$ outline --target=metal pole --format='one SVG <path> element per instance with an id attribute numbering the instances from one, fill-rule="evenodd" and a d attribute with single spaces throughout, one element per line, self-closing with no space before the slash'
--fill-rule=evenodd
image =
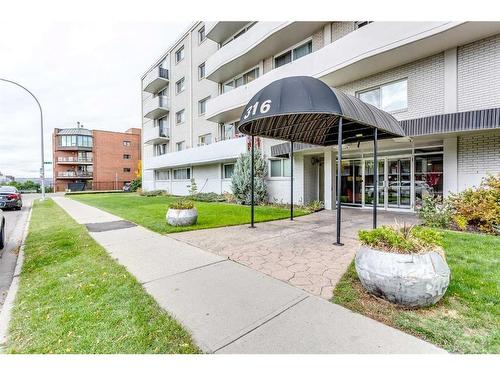
<path id="1" fill-rule="evenodd" d="M 0 81 L 11 83 L 21 88 L 27 92 L 33 97 L 37 104 L 39 108 L 40 114 L 40 121 L 41 143 L 41 167 L 40 171 L 42 200 L 46 199 L 45 198 L 45 183 L 44 178 L 45 180 L 44 157 L 44 146 L 43 123 L 43 112 L 40 103 L 34 94 L 25 87 L 18 83 L 7 79 L 0 78 Z"/>
<path id="2" fill-rule="evenodd" d="M 251 138 L 251 228 L 255 228 L 254 223 L 254 135 L 252 135 Z"/>
<path id="3" fill-rule="evenodd" d="M 378 150 L 378 130 L 376 127 L 374 130 L 374 143 L 373 147 L 374 151 L 374 166 L 373 171 L 374 175 L 373 204 L 373 229 L 377 228 L 377 211 L 378 189 L 378 154 L 377 156 Z"/>
<path id="4" fill-rule="evenodd" d="M 341 173 L 342 151 L 342 117 L 339 117 L 338 134 L 338 148 L 337 183 L 337 212 L 336 235 L 336 243 L 333 245 L 342 246 L 344 245 L 341 242 L 341 234 L 340 236 L 341 228 Z"/>
<path id="5" fill-rule="evenodd" d="M 294 205 L 293 196 L 293 181 L 294 177 L 293 168 L 293 162 L 294 144 L 292 140 L 290 143 L 290 160 L 291 178 L 290 182 L 291 196 L 290 215 L 290 220 L 294 221 L 294 210 L 293 203 Z"/>

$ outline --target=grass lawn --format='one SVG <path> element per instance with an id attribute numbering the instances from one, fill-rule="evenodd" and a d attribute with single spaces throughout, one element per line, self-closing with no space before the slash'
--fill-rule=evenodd
<path id="1" fill-rule="evenodd" d="M 250 207 L 236 204 L 207 202 L 194 202 L 198 212 L 198 221 L 196 225 L 184 227 L 174 227 L 167 224 L 165 217 L 169 204 L 181 198 L 177 197 L 169 197 L 163 196 L 147 197 L 133 193 L 105 194 L 71 195 L 70 198 L 99 208 L 160 233 L 170 233 L 227 226 L 250 223 Z M 259 222 L 289 218 L 289 210 L 270 206 L 255 206 L 255 221 Z M 303 210 L 295 209 L 295 215 L 299 216 L 308 213 Z"/>
<path id="2" fill-rule="evenodd" d="M 35 202 L 25 249 L 25 260 L 21 274 L 20 287 L 14 306 L 7 352 L 14 353 L 195 353 L 199 352 L 189 335 L 180 325 L 158 306 L 154 299 L 147 294 L 139 283 L 121 266 L 114 261 L 88 234 L 84 226 L 78 224 L 50 199 L 42 203 Z"/>
<path id="3" fill-rule="evenodd" d="M 333 302 L 424 339 L 451 352 L 460 353 L 500 353 L 500 237 L 444 231 L 446 258 L 451 270 L 451 281 L 446 294 L 440 302 L 433 307 L 414 310 L 403 309 L 368 294 L 364 291 L 359 281 L 353 263 L 338 284 L 334 292 Z"/>

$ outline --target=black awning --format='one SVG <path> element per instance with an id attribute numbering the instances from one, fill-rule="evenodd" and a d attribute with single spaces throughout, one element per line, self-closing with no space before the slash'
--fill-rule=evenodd
<path id="1" fill-rule="evenodd" d="M 391 115 L 340 91 L 330 87 L 318 79 L 305 76 L 290 77 L 275 81 L 258 92 L 247 104 L 241 116 L 238 130 L 245 134 L 323 146 L 333 145 L 337 144 L 339 119 L 343 118 L 343 126 L 342 137 L 346 140 L 350 139 L 360 141 L 372 139 L 374 127 L 378 129 L 378 139 L 404 136 L 403 130 L 396 119 Z"/>

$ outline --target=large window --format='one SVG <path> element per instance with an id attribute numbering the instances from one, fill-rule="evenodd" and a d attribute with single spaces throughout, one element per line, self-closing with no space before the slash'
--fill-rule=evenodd
<path id="1" fill-rule="evenodd" d="M 290 159 L 273 159 L 269 162 L 271 163 L 270 174 L 271 177 L 289 177 L 291 176 L 291 172 L 290 165 L 291 167 Z"/>
<path id="2" fill-rule="evenodd" d="M 178 94 L 184 91 L 185 89 L 185 79 L 184 77 L 182 78 L 176 82 L 176 94 Z"/>
<path id="3" fill-rule="evenodd" d="M 358 98 L 367 103 L 375 106 L 385 111 L 392 112 L 399 111 L 407 109 L 408 105 L 407 79 L 404 79 L 367 90 L 358 92 L 357 94 Z"/>
<path id="4" fill-rule="evenodd" d="M 419 150 L 415 150 L 415 202 L 417 207 L 421 205 L 423 199 L 428 196 L 435 197 L 443 197 L 443 153 L 435 154 L 417 154 Z M 421 151 L 431 151 L 422 149 Z"/>
<path id="5" fill-rule="evenodd" d="M 170 180 L 170 170 L 156 170 L 155 173 L 155 180 L 162 181 L 166 180 Z"/>
<path id="6" fill-rule="evenodd" d="M 208 101 L 210 98 L 210 96 L 203 99 L 198 102 L 198 113 L 200 116 L 205 114 L 206 110 L 206 105 Z"/>
<path id="7" fill-rule="evenodd" d="M 93 139 L 91 136 L 71 135 L 72 136 L 68 135 L 69 136 L 64 135 L 59 137 L 59 146 L 66 147 L 93 147 Z"/>
<path id="8" fill-rule="evenodd" d="M 235 138 L 239 135 L 237 128 L 239 121 L 235 121 L 237 122 L 229 123 L 221 125 L 221 139 L 223 140 L 227 140 Z"/>
<path id="9" fill-rule="evenodd" d="M 180 124 L 185 122 L 185 111 L 184 109 L 177 112 L 176 113 L 176 124 Z"/>
<path id="10" fill-rule="evenodd" d="M 184 46 L 181 46 L 175 53 L 175 62 L 177 63 L 184 59 Z"/>
<path id="11" fill-rule="evenodd" d="M 167 153 L 168 151 L 168 144 L 166 143 L 162 143 L 164 144 L 158 144 L 154 146 L 154 152 L 155 156 L 163 155 Z"/>
<path id="12" fill-rule="evenodd" d="M 233 90 L 233 89 L 251 82 L 259 77 L 259 67 L 256 67 L 228 81 L 223 84 L 223 93 Z"/>
<path id="13" fill-rule="evenodd" d="M 274 64 L 276 68 L 280 67 L 300 58 L 311 53 L 312 51 L 312 40 L 305 43 L 289 50 L 281 54 L 274 59 Z"/>
<path id="14" fill-rule="evenodd" d="M 189 180 L 191 177 L 191 169 L 189 168 L 183 168 L 181 169 L 175 169 L 173 172 L 173 179 L 176 180 Z"/>
<path id="15" fill-rule="evenodd" d="M 209 134 L 207 134 L 199 136 L 199 140 L 198 145 L 200 146 L 207 145 L 212 143 L 212 136 L 209 132 Z"/>
<path id="16" fill-rule="evenodd" d="M 233 177 L 235 164 L 233 163 L 229 164 L 224 164 L 223 167 L 223 178 L 225 179 L 229 179 Z"/>

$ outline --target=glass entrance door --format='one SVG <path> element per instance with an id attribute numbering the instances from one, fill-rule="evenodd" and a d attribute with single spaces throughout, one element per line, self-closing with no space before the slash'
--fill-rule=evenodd
<path id="1" fill-rule="evenodd" d="M 393 208 L 410 208 L 411 200 L 411 158 L 392 158 L 387 160 L 387 173 L 386 177 L 387 195 L 387 206 Z"/>
<path id="2" fill-rule="evenodd" d="M 365 160 L 364 189 L 364 205 L 373 205 L 374 187 L 374 175 L 373 160 Z M 377 205 L 384 207 L 385 205 L 385 196 L 386 196 L 384 187 L 385 185 L 385 159 L 378 159 L 378 177 L 377 181 L 378 185 L 377 187 L 378 195 Z"/>
<path id="3" fill-rule="evenodd" d="M 363 184 L 362 171 L 362 160 L 343 160 L 342 163 L 341 176 L 342 182 L 340 199 L 343 204 L 352 205 L 362 205 L 362 188 Z"/>

